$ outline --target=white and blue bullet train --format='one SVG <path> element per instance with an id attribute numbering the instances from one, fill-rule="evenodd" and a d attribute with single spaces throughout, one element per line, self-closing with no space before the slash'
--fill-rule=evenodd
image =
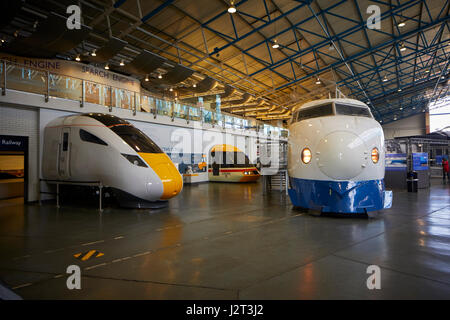
<path id="1" fill-rule="evenodd" d="M 121 205 L 127 207 L 157 207 L 165 204 L 167 200 L 177 195 L 182 189 L 183 185 L 182 178 L 176 167 L 168 156 L 147 136 L 127 121 L 109 114 L 94 113 L 58 117 L 45 126 L 42 165 L 43 178 L 51 181 L 82 182 L 100 181 L 104 186 L 112 190 Z"/>
<path id="2" fill-rule="evenodd" d="M 333 213 L 365 213 L 391 207 L 392 201 L 392 191 L 385 191 L 384 182 L 385 167 L 384 134 L 381 126 L 373 117 L 368 106 L 360 101 L 349 99 L 323 99 L 309 102 L 293 110 L 293 116 L 289 128 L 288 169 L 290 186 L 289 193 L 291 201 L 295 207 Z"/>

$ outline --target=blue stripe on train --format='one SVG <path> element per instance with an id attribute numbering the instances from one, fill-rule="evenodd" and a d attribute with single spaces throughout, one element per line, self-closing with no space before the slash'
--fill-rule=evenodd
<path id="1" fill-rule="evenodd" d="M 289 196 L 294 206 L 327 212 L 346 213 L 363 213 L 382 209 L 386 208 L 390 208 L 392 201 L 392 191 L 385 191 L 384 184 L 384 180 L 352 181 L 323 181 L 294 178 L 290 177 L 290 183 Z"/>

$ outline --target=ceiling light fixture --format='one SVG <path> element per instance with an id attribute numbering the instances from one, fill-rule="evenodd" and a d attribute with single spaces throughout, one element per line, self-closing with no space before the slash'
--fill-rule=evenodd
<path id="1" fill-rule="evenodd" d="M 387 80 L 389 79 L 385 76 L 387 75 L 385 75 L 382 81 L 385 82 L 389 81 Z"/>
<path id="2" fill-rule="evenodd" d="M 75 59 L 76 61 L 80 61 L 81 60 L 80 55 L 77 55 Z"/>
<path id="3" fill-rule="evenodd" d="M 196 88 L 198 86 L 195 84 L 193 84 L 193 87 Z"/>
<path id="4" fill-rule="evenodd" d="M 399 87 L 398 92 L 401 92 L 403 90 L 400 88 Z"/>
<path id="5" fill-rule="evenodd" d="M 400 21 L 400 23 L 398 23 L 398 27 L 403 27 L 407 24 L 403 21 Z"/>
<path id="6" fill-rule="evenodd" d="M 328 49 L 329 51 L 333 51 L 334 49 L 333 43 L 330 43 L 330 45 Z"/>
<path id="7" fill-rule="evenodd" d="M 315 84 L 319 84 L 317 85 L 321 84 L 320 78 L 317 78 Z"/>
<path id="8" fill-rule="evenodd" d="M 407 49 L 404 45 L 403 43 L 400 48 L 400 52 L 401 50 L 402 52 L 406 50 Z"/>
<path id="9" fill-rule="evenodd" d="M 109 66 L 107 63 L 104 68 L 105 70 L 109 70 Z"/>
<path id="10" fill-rule="evenodd" d="M 173 90 L 173 88 L 170 88 L 169 91 L 172 92 Z"/>
<path id="11" fill-rule="evenodd" d="M 158 74 L 158 79 L 162 79 L 162 75 L 160 74 Z"/>
<path id="12" fill-rule="evenodd" d="M 94 56 L 95 58 L 96 54 L 96 50 L 93 50 L 91 54 L 91 56 Z"/>
<path id="13" fill-rule="evenodd" d="M 232 14 L 236 12 L 237 11 L 235 6 L 233 5 L 232 5 L 228 8 L 228 12 Z"/>
<path id="14" fill-rule="evenodd" d="M 274 41 L 272 45 L 272 48 L 276 49 L 279 48 L 279 45 L 276 39 L 274 39 Z"/>
<path id="15" fill-rule="evenodd" d="M 425 73 L 430 73 L 430 70 L 425 70 Z"/>
<path id="16" fill-rule="evenodd" d="M 123 60 L 121 60 L 120 65 L 120 66 L 124 66 L 125 64 Z"/>

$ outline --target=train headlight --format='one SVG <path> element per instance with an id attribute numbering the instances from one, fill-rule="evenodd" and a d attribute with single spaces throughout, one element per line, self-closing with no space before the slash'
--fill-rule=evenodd
<path id="1" fill-rule="evenodd" d="M 142 167 L 147 167 L 147 166 L 144 161 L 143 161 L 137 156 L 136 155 L 122 154 L 128 161 L 134 165 Z"/>
<path id="2" fill-rule="evenodd" d="M 308 148 L 304 148 L 302 151 L 301 156 L 301 160 L 302 158 L 303 163 L 307 164 L 311 161 L 312 157 L 312 154 L 310 149 Z"/>
<path id="3" fill-rule="evenodd" d="M 379 160 L 379 152 L 377 148 L 376 147 L 372 149 L 371 156 L 372 162 L 376 164 Z"/>

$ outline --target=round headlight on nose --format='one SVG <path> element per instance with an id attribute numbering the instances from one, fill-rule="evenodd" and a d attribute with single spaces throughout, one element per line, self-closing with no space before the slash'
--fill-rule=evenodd
<path id="1" fill-rule="evenodd" d="M 310 149 L 308 148 L 304 148 L 302 151 L 301 156 L 302 162 L 306 164 L 307 164 L 311 161 L 312 157 L 312 154 Z"/>
<path id="2" fill-rule="evenodd" d="M 376 164 L 379 160 L 379 152 L 377 148 L 376 147 L 372 149 L 371 156 L 372 162 Z"/>

